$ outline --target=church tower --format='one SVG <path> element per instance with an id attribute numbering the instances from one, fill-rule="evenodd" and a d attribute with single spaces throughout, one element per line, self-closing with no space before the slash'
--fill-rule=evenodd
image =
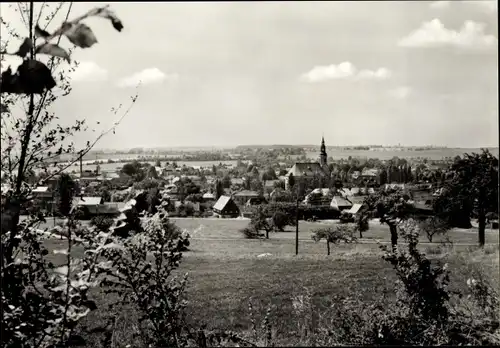
<path id="1" fill-rule="evenodd" d="M 319 160 L 319 164 L 323 167 L 327 165 L 327 156 L 325 143 L 324 138 L 323 136 L 322 139 L 320 150 Z"/>

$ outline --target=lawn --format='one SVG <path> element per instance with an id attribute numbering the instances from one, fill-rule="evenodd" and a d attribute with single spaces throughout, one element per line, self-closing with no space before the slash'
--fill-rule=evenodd
<path id="1" fill-rule="evenodd" d="M 249 220 L 201 219 L 187 219 L 173 219 L 178 226 L 189 231 L 192 237 L 190 251 L 185 253 L 179 273 L 190 273 L 185 297 L 188 301 L 187 318 L 189 322 L 213 328 L 222 328 L 245 332 L 251 327 L 247 304 L 251 301 L 260 319 L 270 304 L 272 311 L 273 334 L 281 345 L 294 344 L 298 339 L 295 335 L 297 318 L 292 305 L 293 296 L 304 294 L 307 288 L 312 294 L 315 313 L 329 313 L 329 308 L 335 301 L 334 296 L 348 296 L 362 300 L 367 304 L 386 293 L 389 297 L 394 296 L 393 284 L 396 278 L 391 266 L 381 258 L 382 253 L 373 239 L 389 240 L 387 227 L 373 222 L 369 231 L 364 234 L 363 243 L 352 245 L 339 245 L 332 247 L 332 255 L 327 257 L 325 242 L 314 243 L 310 238 L 311 231 L 325 223 L 300 222 L 300 235 L 299 256 L 295 256 L 295 228 L 289 227 L 286 232 L 270 233 L 270 240 L 247 240 L 237 231 L 247 224 Z M 465 288 L 465 281 L 470 275 L 470 267 L 480 267 L 498 284 L 499 265 L 498 232 L 487 231 L 487 245 L 484 251 L 460 243 L 476 244 L 477 230 L 451 230 L 450 237 L 457 244 L 450 250 L 443 249 L 439 243 L 423 244 L 419 247 L 432 259 L 447 262 L 452 273 L 451 288 Z M 114 338 L 119 347 L 129 343 L 135 346 L 132 336 L 138 316 L 129 307 L 118 308 L 120 317 Z M 83 320 L 82 327 L 93 328 L 104 324 L 105 310 L 97 310 Z M 64 240 L 49 240 L 48 245 L 51 250 L 64 248 Z M 93 294 L 101 305 L 110 301 L 101 292 L 97 291 Z M 99 347 L 97 334 L 89 345 Z M 63 255 L 54 255 L 55 262 L 63 262 Z M 81 250 L 75 249 L 75 257 L 81 256 Z"/>

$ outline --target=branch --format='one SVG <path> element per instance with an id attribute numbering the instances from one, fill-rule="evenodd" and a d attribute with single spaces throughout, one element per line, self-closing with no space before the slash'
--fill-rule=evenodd
<path id="1" fill-rule="evenodd" d="M 98 141 L 111 132 L 115 132 L 116 128 L 130 111 L 135 103 L 138 97 L 137 93 L 135 96 L 131 97 L 132 102 L 128 109 L 124 113 L 118 121 L 114 123 L 112 127 L 110 127 L 107 131 L 103 131 L 97 138 L 84 149 L 79 151 L 79 156 L 75 159 L 71 161 L 66 165 L 58 171 L 54 172 L 43 180 L 47 180 L 55 176 L 60 174 L 70 167 L 84 156 L 96 145 Z"/>

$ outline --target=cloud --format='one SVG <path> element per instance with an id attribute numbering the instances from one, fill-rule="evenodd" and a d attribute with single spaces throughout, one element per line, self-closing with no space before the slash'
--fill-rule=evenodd
<path id="1" fill-rule="evenodd" d="M 441 9 L 448 8 L 450 5 L 451 1 L 448 1 L 442 0 L 440 1 L 435 1 L 431 3 L 430 4 L 429 6 L 434 9 Z"/>
<path id="2" fill-rule="evenodd" d="M 94 62 L 90 61 L 80 61 L 74 72 L 69 73 L 70 77 L 72 81 L 105 81 L 108 77 L 108 71 L 100 66 Z"/>
<path id="3" fill-rule="evenodd" d="M 496 46 L 498 39 L 492 35 L 484 34 L 485 24 L 467 20 L 458 32 L 450 29 L 446 29 L 439 19 L 433 19 L 432 21 L 423 23 L 421 27 L 411 33 L 399 41 L 399 46 L 406 47 L 429 47 L 444 46 L 446 45 L 467 48 L 486 48 Z"/>
<path id="4" fill-rule="evenodd" d="M 316 66 L 308 72 L 300 76 L 299 80 L 303 82 L 313 83 L 336 79 L 354 79 L 359 80 L 363 79 L 380 80 L 389 78 L 391 74 L 389 70 L 385 68 L 380 68 L 376 70 L 362 70 L 358 72 L 357 68 L 351 62 L 343 62 L 337 65 L 333 64 L 326 66 Z"/>
<path id="5" fill-rule="evenodd" d="M 497 1 L 495 0 L 486 0 L 482 1 L 478 0 L 479 1 L 461 1 L 464 3 L 470 4 L 475 6 L 488 12 L 497 12 Z"/>
<path id="6" fill-rule="evenodd" d="M 470 1 L 465 0 L 461 1 L 460 2 L 462 3 L 469 4 L 474 6 L 487 12 L 496 12 L 497 10 L 497 1 L 493 0 L 474 0 Z M 449 8 L 452 3 L 452 1 L 448 1 L 443 0 L 439 1 L 435 1 L 431 2 L 429 6 L 434 9 L 444 9 Z M 453 1 L 456 3 L 460 3 L 458 2 L 460 1 Z"/>
<path id="7" fill-rule="evenodd" d="M 157 68 L 148 68 L 134 74 L 128 77 L 122 79 L 118 82 L 118 86 L 123 87 L 134 87 L 139 84 L 146 84 L 159 83 L 165 80 L 175 81 L 179 78 L 177 74 L 171 74 L 167 75 Z"/>
<path id="8" fill-rule="evenodd" d="M 411 88 L 407 86 L 400 86 L 400 87 L 393 89 L 389 91 L 389 95 L 394 98 L 399 99 L 404 99 L 408 97 L 409 96 L 411 92 Z"/>

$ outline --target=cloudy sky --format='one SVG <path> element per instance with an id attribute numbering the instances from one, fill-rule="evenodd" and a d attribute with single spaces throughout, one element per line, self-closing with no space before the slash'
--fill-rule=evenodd
<path id="1" fill-rule="evenodd" d="M 71 58 L 81 63 L 72 76 L 73 91 L 69 96 L 59 99 L 54 109 L 63 120 L 85 119 L 98 130 L 112 124 L 118 116 L 110 112 L 111 107 L 127 103 L 141 81 L 138 101 L 113 134 L 100 141 L 100 148 L 120 148 L 164 146 L 229 146 L 241 144 L 316 144 L 324 133 L 327 145 L 375 144 L 442 145 L 457 147 L 498 146 L 498 99 L 497 10 L 496 1 L 416 1 L 352 2 L 157 3 L 113 3 L 111 7 L 124 23 L 125 29 L 119 34 L 105 18 L 86 19 L 100 42 L 90 49 L 77 49 Z M 2 16 L 21 30 L 25 30 L 19 15 L 2 3 Z M 93 7 L 93 3 L 73 3 L 71 19 Z M 51 32 L 62 19 L 58 17 L 47 28 Z M 95 133 L 81 135 L 78 141 L 86 140 Z M 61 45 L 71 47 L 65 37 Z"/>

